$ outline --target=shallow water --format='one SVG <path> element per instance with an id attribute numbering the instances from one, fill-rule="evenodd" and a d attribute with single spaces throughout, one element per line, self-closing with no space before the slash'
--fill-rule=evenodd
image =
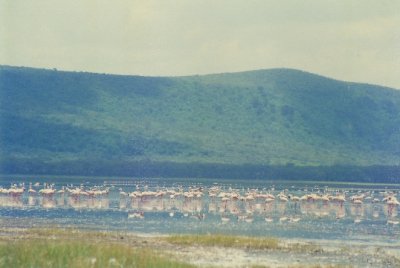
<path id="1" fill-rule="evenodd" d="M 25 192 L 21 195 L 0 194 L 0 227 L 46 227 L 50 226 L 71 227 L 88 229 L 129 231 L 152 234 L 189 233 L 193 234 L 218 233 L 259 236 L 270 236 L 289 239 L 302 239 L 337 242 L 343 241 L 368 245 L 392 245 L 397 247 L 400 239 L 399 206 L 389 207 L 383 200 L 388 194 L 399 199 L 400 185 L 324 183 L 311 183 L 258 181 L 254 182 L 225 180 L 221 181 L 198 179 L 133 179 L 28 177 L 1 177 L 0 186 L 4 188 L 10 188 L 12 184 L 20 185 L 24 182 Z M 218 192 L 235 192 L 244 198 L 248 193 L 273 194 L 276 198 L 281 192 L 288 196 L 302 196 L 306 194 L 329 195 L 345 194 L 347 200 L 342 204 L 337 202 L 317 200 L 309 201 L 281 201 L 277 199 L 267 203 L 263 197 L 252 200 L 231 199 L 223 201 L 221 197 L 210 197 L 210 189 L 214 189 Z M 68 186 L 71 190 L 77 187 L 87 191 L 96 186 L 100 189 L 109 189 L 108 194 L 100 196 L 73 196 L 67 192 L 47 196 L 39 193 L 45 182 L 54 184 L 56 191 Z M 135 197 L 120 193 L 168 191 L 183 193 L 172 196 L 167 193 L 159 196 Z M 203 196 L 184 197 L 184 193 L 194 192 L 194 190 L 202 190 Z M 357 204 L 350 201 L 351 197 L 364 195 L 363 203 Z M 36 193 L 30 195 L 27 190 L 31 182 Z"/>

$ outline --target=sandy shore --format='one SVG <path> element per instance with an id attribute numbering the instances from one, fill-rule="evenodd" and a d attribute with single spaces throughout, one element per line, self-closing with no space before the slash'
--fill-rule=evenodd
<path id="1" fill-rule="evenodd" d="M 209 266 L 221 267 L 318 267 L 400 267 L 399 247 L 395 250 L 383 248 L 375 249 L 359 247 L 326 247 L 312 243 L 316 250 L 295 252 L 288 250 L 263 250 L 216 247 L 183 246 L 171 248 L 167 246 L 163 249 L 183 260 L 201 267 L 211 267 Z M 302 244 L 307 245 L 307 242 L 300 242 L 300 248 Z"/>
<path id="2" fill-rule="evenodd" d="M 123 243 L 133 247 L 150 248 L 164 255 L 201 267 L 364 267 L 400 267 L 400 243 L 366 246 L 359 243 L 331 243 L 333 241 L 279 240 L 281 247 L 277 249 L 268 249 L 264 250 L 236 247 L 185 245 L 174 244 L 167 241 L 165 236 L 154 234 L 144 234 L 120 232 L 108 232 L 55 229 L 38 229 L 14 228 L 0 228 L 0 242 L 9 242 L 13 240 L 46 239 L 52 240 L 63 239 L 79 239 L 92 240 L 97 243 Z"/>

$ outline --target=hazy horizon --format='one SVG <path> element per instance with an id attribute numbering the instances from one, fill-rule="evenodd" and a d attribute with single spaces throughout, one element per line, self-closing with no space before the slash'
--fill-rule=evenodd
<path id="1" fill-rule="evenodd" d="M 248 2 L 234 1 L 160 1 L 122 0 L 111 3 L 104 1 L 52 1 L 30 2 L 19 0 L 0 0 L 0 36 L 5 37 L 0 48 L 0 64 L 4 65 L 91 72 L 128 75 L 161 76 L 180 76 L 225 73 L 264 69 L 285 68 L 301 70 L 340 80 L 380 85 L 400 89 L 400 53 L 398 48 L 400 43 L 400 1 L 325 1 L 307 0 L 300 3 L 292 1 L 252 1 Z"/>

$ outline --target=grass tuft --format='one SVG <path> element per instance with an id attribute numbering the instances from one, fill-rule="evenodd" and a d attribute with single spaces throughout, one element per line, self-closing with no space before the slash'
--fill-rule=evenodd
<path id="1" fill-rule="evenodd" d="M 257 238 L 253 237 L 238 236 L 234 236 L 218 234 L 214 234 L 212 235 L 174 235 L 163 238 L 168 242 L 174 244 L 185 246 L 192 246 L 196 245 L 203 246 L 211 246 L 233 248 L 264 250 L 279 250 L 289 252 L 316 254 L 323 253 L 323 248 L 318 245 L 311 243 L 283 243 L 276 238 L 270 237 Z"/>
<path id="2" fill-rule="evenodd" d="M 309 265 L 298 265 L 290 266 L 287 268 L 352 268 L 353 266 L 337 264 L 311 264 Z"/>
<path id="3" fill-rule="evenodd" d="M 0 267 L 180 267 L 184 268 L 193 266 L 185 263 L 176 261 L 165 256 L 163 256 L 152 250 L 144 248 L 134 248 L 124 244 L 102 243 L 98 243 L 82 241 L 58 240 L 53 241 L 51 240 L 34 239 L 28 241 L 18 240 L 6 243 L 0 243 Z"/>
<path id="4" fill-rule="evenodd" d="M 165 238 L 167 242 L 174 244 L 185 245 L 215 246 L 224 247 L 230 247 L 252 249 L 279 249 L 280 247 L 278 239 L 274 238 L 258 238 L 238 236 L 233 236 L 218 234 L 214 235 L 176 235 L 170 236 Z"/>

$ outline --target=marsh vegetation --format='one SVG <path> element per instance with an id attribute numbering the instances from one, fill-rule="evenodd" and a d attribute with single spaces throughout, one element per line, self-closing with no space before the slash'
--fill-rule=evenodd
<path id="1" fill-rule="evenodd" d="M 290 267 L 331 268 L 360 267 L 360 264 L 369 264 L 375 267 L 395 267 L 400 264 L 400 259 L 387 253 L 382 248 L 378 254 L 370 252 L 362 247 L 357 247 L 344 251 L 337 248 L 324 250 L 322 246 L 310 243 L 296 242 L 266 237 L 258 238 L 241 236 L 217 235 L 182 235 L 160 236 L 145 236 L 127 232 L 108 232 L 86 231 L 74 229 L 48 228 L 36 228 L 28 229 L 8 228 L 2 230 L 0 238 L 0 267 Z"/>

